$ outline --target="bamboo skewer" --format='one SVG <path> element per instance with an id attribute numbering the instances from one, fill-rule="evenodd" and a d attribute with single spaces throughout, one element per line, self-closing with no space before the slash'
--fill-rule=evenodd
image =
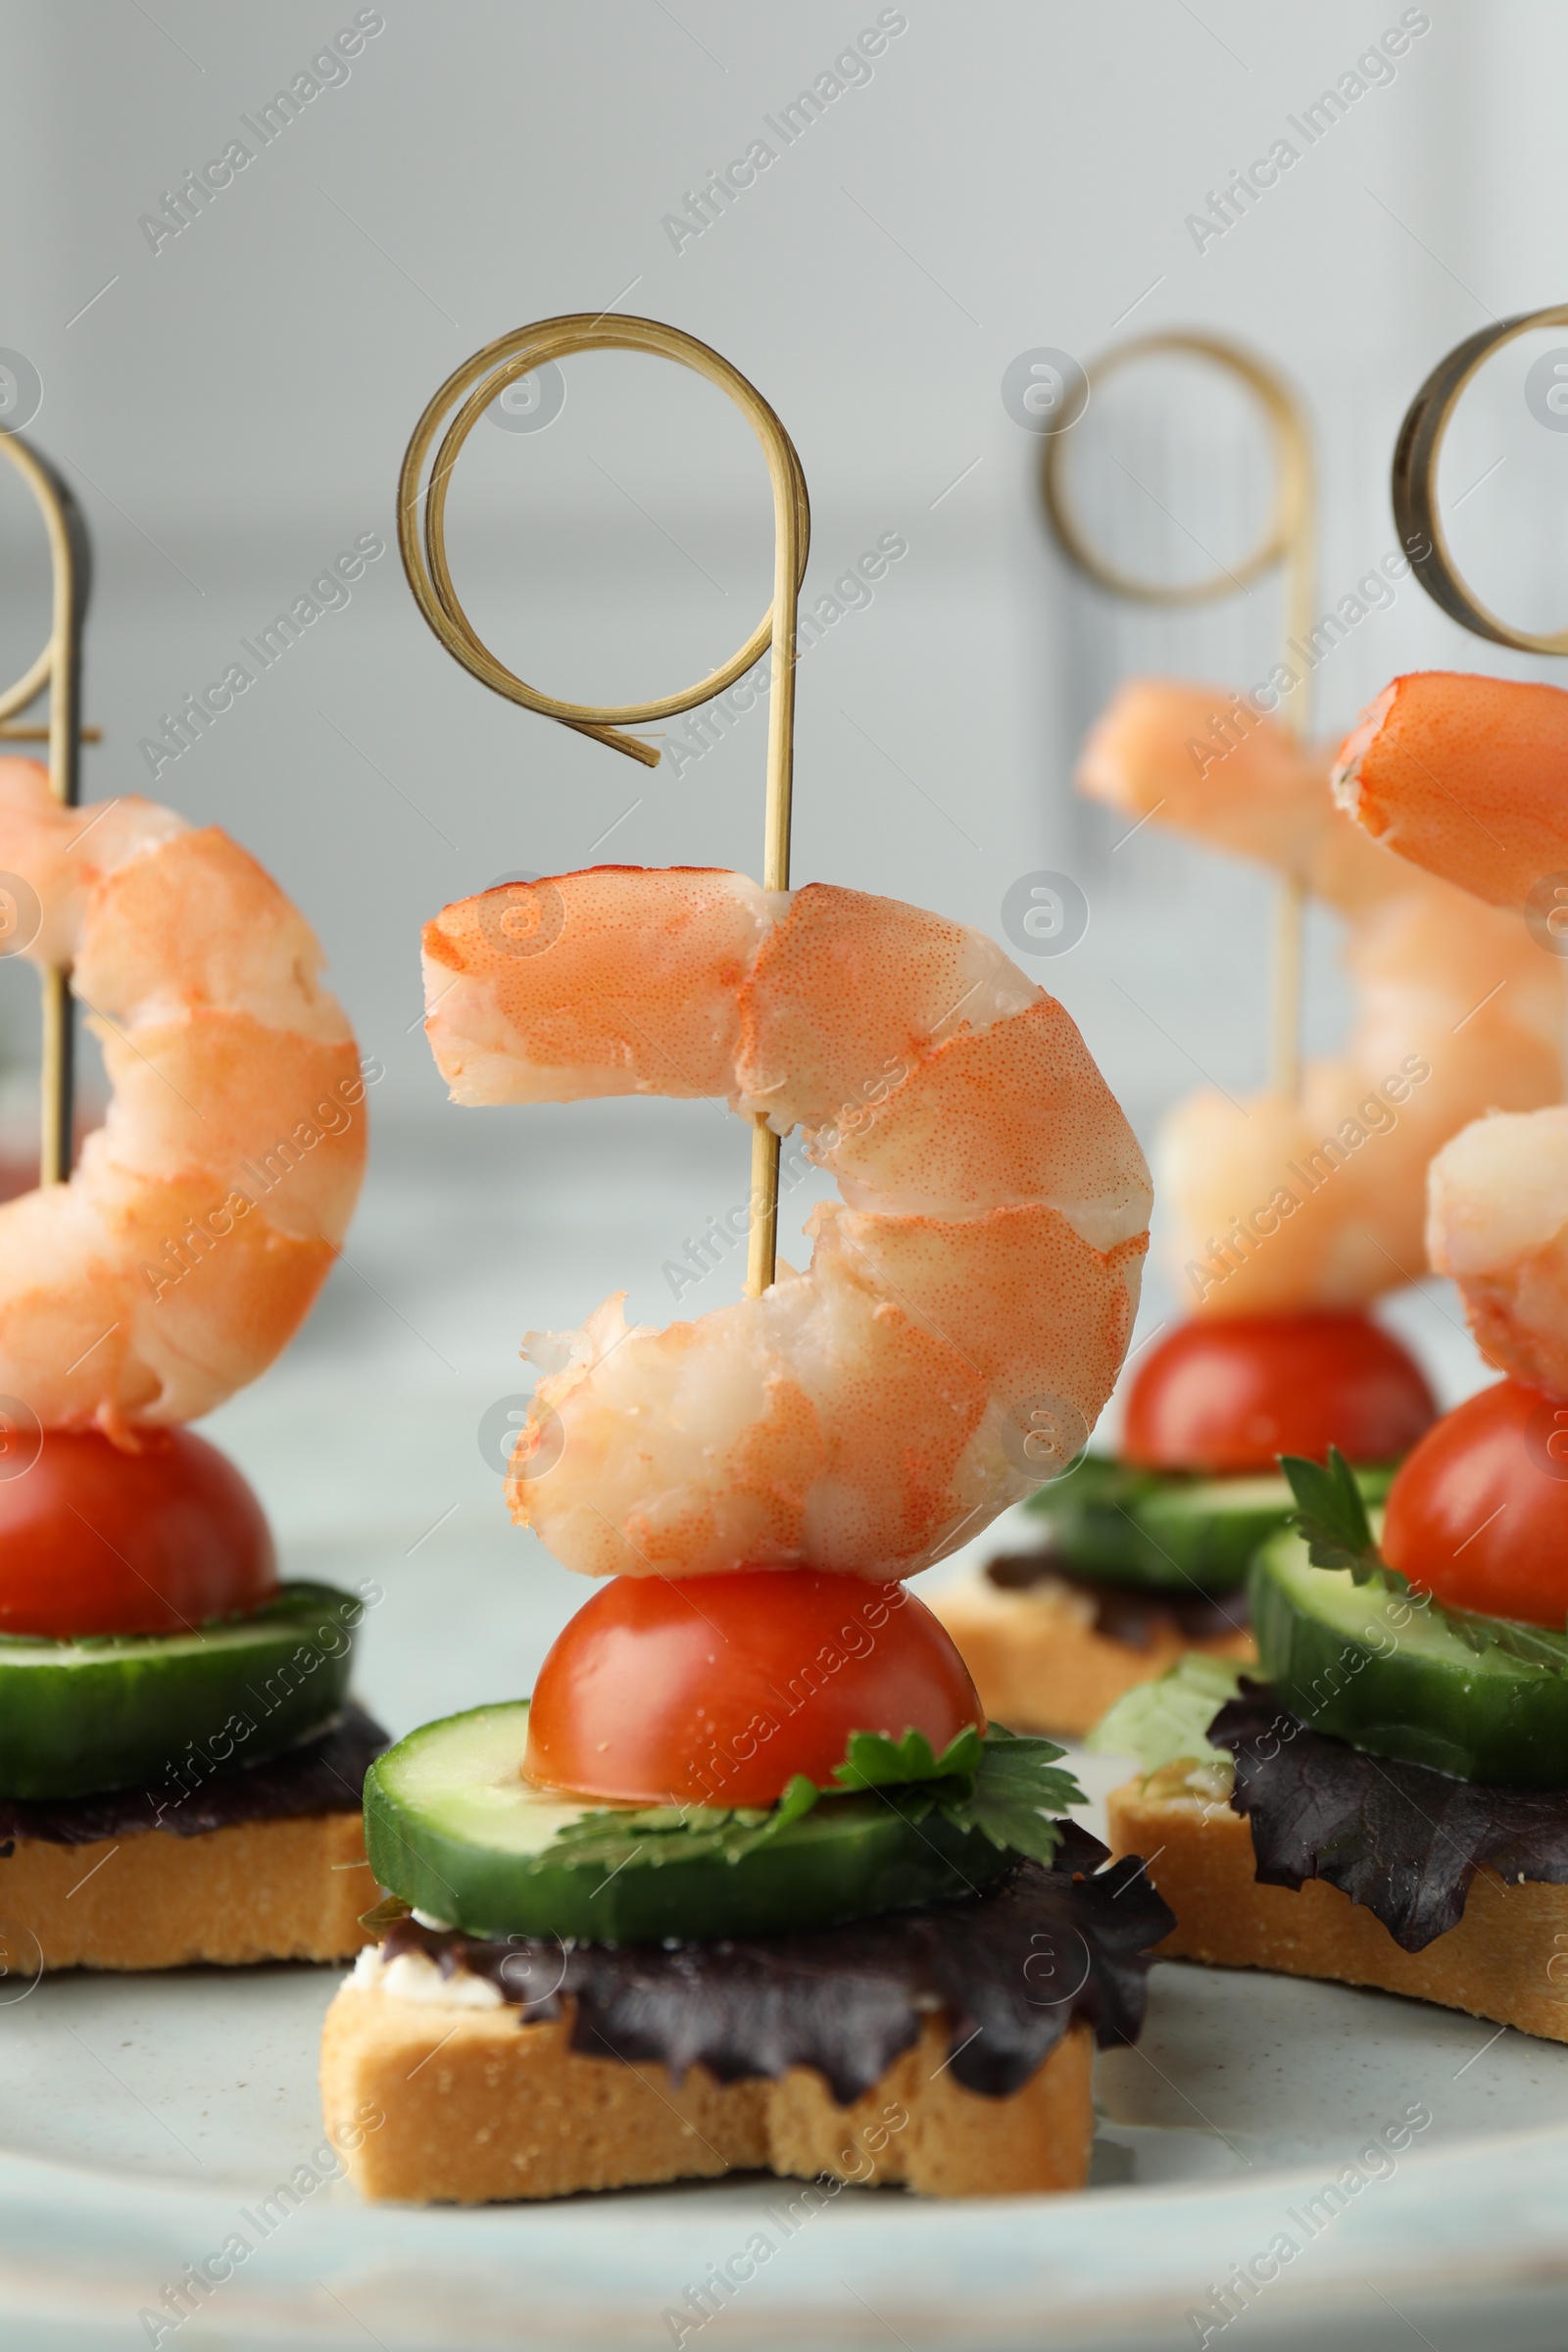
<path id="1" fill-rule="evenodd" d="M 18 726 L 0 725 L 0 741 L 38 743 L 48 743 L 51 739 L 51 728 L 47 725 Z M 78 741 L 83 744 L 95 744 L 103 741 L 102 730 L 94 726 L 83 726 L 78 731 Z"/>
<path id="2" fill-rule="evenodd" d="M 1315 529 L 1310 433 L 1303 409 L 1283 379 L 1274 379 L 1283 408 L 1274 417 L 1282 485 L 1281 506 L 1295 509 L 1289 526 L 1282 512 L 1283 560 L 1287 567 L 1285 643 L 1304 646 L 1314 625 Z M 1278 883 L 1274 910 L 1270 1072 L 1274 1091 L 1295 1102 L 1300 1096 L 1302 971 L 1306 891 L 1303 877 L 1290 874 Z M 1308 666 L 1285 710 L 1285 725 L 1298 742 L 1309 741 L 1313 714 L 1313 672 Z M 1293 485 L 1289 477 L 1298 467 L 1298 478 Z"/>
<path id="3" fill-rule="evenodd" d="M 1196 357 L 1238 378 L 1258 399 L 1270 427 L 1277 466 L 1272 511 L 1257 544 L 1244 561 L 1207 578 L 1176 584 L 1149 581 L 1107 561 L 1092 544 L 1069 501 L 1065 473 L 1065 433 L 1047 435 L 1042 459 L 1042 486 L 1048 517 L 1066 556 L 1094 583 L 1127 601 L 1162 607 L 1182 607 L 1210 602 L 1247 587 L 1279 564 L 1286 567 L 1284 646 L 1300 641 L 1313 625 L 1315 536 L 1311 436 L 1303 405 L 1284 378 L 1257 356 L 1220 336 L 1173 329 L 1132 339 L 1101 356 L 1087 371 L 1092 385 L 1138 361 L 1171 351 Z M 1269 1067 L 1272 1091 L 1292 1101 L 1299 1096 L 1302 947 L 1305 891 L 1301 877 L 1286 876 L 1277 887 L 1273 927 Z M 1304 741 L 1311 726 L 1311 677 L 1309 671 L 1282 714 L 1290 733 Z"/>
<path id="4" fill-rule="evenodd" d="M 81 628 L 88 583 L 87 544 L 84 525 L 73 496 L 48 466 L 17 434 L 0 434 L 0 451 L 22 474 L 41 511 L 49 539 L 52 572 L 52 609 L 49 638 L 33 663 L 11 688 L 0 694 L 0 722 L 28 708 L 47 688 L 50 698 L 48 727 L 0 725 L 0 740 L 47 743 L 50 791 L 60 806 L 75 807 L 79 799 L 79 750 L 82 740 L 99 740 L 99 730 L 82 730 L 79 711 Z M 73 1158 L 74 1024 L 68 967 L 50 966 L 41 974 L 42 1047 L 40 1098 L 40 1185 L 68 1181 Z"/>
<path id="5" fill-rule="evenodd" d="M 724 691 L 770 648 L 770 696 L 761 883 L 770 892 L 789 888 L 798 597 L 809 548 L 809 510 L 805 478 L 794 444 L 773 410 L 744 375 L 709 346 L 664 322 L 633 317 L 581 314 L 533 322 L 490 343 L 456 369 L 428 403 L 408 445 L 399 481 L 397 523 L 400 551 L 412 591 L 426 621 L 450 654 L 491 690 L 653 767 L 661 760 L 658 747 L 622 730 L 685 712 Z M 444 511 L 452 470 L 472 427 L 508 384 L 553 362 L 591 350 L 626 350 L 670 359 L 705 375 L 736 403 L 756 432 L 768 466 L 776 520 L 773 580 L 770 606 L 739 653 L 693 687 L 660 699 L 622 706 L 581 706 L 550 697 L 521 680 L 483 645 L 459 601 L 447 562 Z M 780 1139 L 759 1118 L 754 1133 L 747 1295 L 759 1297 L 774 1280 Z M 452 416 L 425 480 L 425 462 L 448 415 Z M 416 517 L 421 497 L 425 506 L 422 535 Z"/>

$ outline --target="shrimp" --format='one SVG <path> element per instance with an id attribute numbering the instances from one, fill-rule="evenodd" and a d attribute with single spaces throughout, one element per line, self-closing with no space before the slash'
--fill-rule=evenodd
<path id="1" fill-rule="evenodd" d="M 1543 969 L 1555 969 L 1556 913 L 1568 901 L 1568 693 L 1546 685 L 1434 671 L 1398 678 L 1372 704 L 1342 749 L 1334 779 L 1337 800 L 1355 821 L 1398 855 L 1501 908 L 1533 912 L 1539 928 L 1530 950 Z M 1526 1114 L 1493 1113 L 1467 1126 L 1434 1156 L 1429 1173 L 1427 1243 L 1433 1265 L 1456 1281 L 1476 1342 L 1490 1364 L 1531 1386 L 1568 1397 L 1568 1106 L 1556 1102 Z"/>
<path id="2" fill-rule="evenodd" d="M 104 1125 L 86 1139 L 72 1178 L 0 1205 L 0 1392 L 24 1402 L 45 1429 L 97 1426 L 127 1443 L 133 1427 L 178 1425 L 212 1408 L 270 1363 L 301 1322 L 335 1255 L 358 1194 L 365 1157 L 364 1080 L 347 1019 L 318 982 L 321 952 L 305 919 L 248 855 L 217 828 L 192 829 L 174 812 L 133 796 L 76 809 L 57 806 L 36 761 L 0 760 L 0 870 L 35 895 L 39 920 L 24 953 L 37 964 L 66 964 L 102 1047 L 114 1093 Z"/>
<path id="3" fill-rule="evenodd" d="M 1437 670 L 1398 677 L 1370 705 L 1341 749 L 1334 771 L 1335 798 L 1359 825 L 1401 858 L 1498 907 L 1525 910 L 1539 885 L 1559 878 L 1568 862 L 1568 693 L 1550 685 Z"/>
<path id="4" fill-rule="evenodd" d="M 626 1326 L 619 1293 L 570 1335 L 528 1334 L 524 1349 L 544 1370 L 511 1468 L 509 1504 L 565 1565 L 592 1575 L 717 1572 L 749 1565 L 813 1565 L 894 1579 L 931 1564 L 1073 1457 L 1109 1396 L 1136 1314 L 1152 1192 L 1139 1146 L 1067 1012 L 979 933 L 897 902 L 820 884 L 774 896 L 724 870 L 605 867 L 495 890 L 448 907 L 424 931 L 428 1037 L 456 1102 L 568 1102 L 592 1095 L 719 1096 L 782 1135 L 801 1125 L 811 1158 L 837 1176 L 843 1199 L 812 1211 L 809 1271 L 783 1269 L 767 1292 L 662 1330 Z"/>
<path id="5" fill-rule="evenodd" d="M 1139 680 L 1122 689 L 1089 737 L 1078 771 L 1079 788 L 1135 819 L 1147 816 L 1286 873 L 1344 914 L 1358 1014 L 1342 1054 L 1306 1065 L 1298 1101 L 1265 1091 L 1238 1104 L 1215 1090 L 1197 1093 L 1169 1115 L 1161 1139 L 1159 1178 L 1175 1223 L 1173 1253 L 1194 1311 L 1228 1314 L 1359 1305 L 1421 1273 L 1427 1163 L 1456 1131 L 1489 1107 L 1527 1111 L 1563 1094 L 1564 969 L 1537 950 L 1517 919 L 1459 888 L 1459 870 L 1419 871 L 1368 838 L 1330 795 L 1328 752 L 1298 747 L 1279 724 L 1213 689 Z"/>

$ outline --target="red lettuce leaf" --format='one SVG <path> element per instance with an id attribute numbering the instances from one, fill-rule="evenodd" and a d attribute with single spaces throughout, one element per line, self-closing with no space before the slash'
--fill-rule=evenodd
<path id="1" fill-rule="evenodd" d="M 1240 1696 L 1222 1706 L 1208 1730 L 1213 1744 L 1233 1751 L 1237 1772 L 1232 1807 L 1250 1821 L 1258 1883 L 1298 1889 L 1310 1878 L 1322 1879 L 1373 1913 L 1402 1949 L 1416 1953 L 1460 1922 L 1475 1870 L 1489 1864 L 1505 1880 L 1568 1885 L 1568 1790 L 1535 1789 L 1466 1782 L 1414 1763 L 1375 1756 L 1308 1727 L 1283 1708 L 1267 1687 L 1243 1680 Z"/>
<path id="2" fill-rule="evenodd" d="M 1105 1845 L 1068 1819 L 1053 1868 L 1026 1859 L 994 1886 L 975 1896 L 812 1931 L 662 1945 L 561 1944 L 514 1936 L 503 1942 L 422 1928 L 411 1917 L 388 1930 L 383 1954 L 421 1951 L 447 1974 L 460 1967 L 487 1978 L 528 2022 L 558 2016 L 568 1997 L 575 2011 L 570 2047 L 587 2054 L 664 2063 L 676 2084 L 691 2065 L 702 2063 L 720 2082 L 781 2077 L 796 2065 L 821 2073 L 841 2107 L 862 2095 L 916 2039 L 932 2009 L 944 2012 L 954 2080 L 983 2097 L 1005 2098 L 1028 2082 L 1076 2018 L 1090 2022 L 1102 2048 L 1136 2041 L 1143 2022 L 1152 1951 L 1175 1923 L 1135 1856 L 1108 1865 Z M 555 1988 L 531 1998 L 534 1982 Z"/>

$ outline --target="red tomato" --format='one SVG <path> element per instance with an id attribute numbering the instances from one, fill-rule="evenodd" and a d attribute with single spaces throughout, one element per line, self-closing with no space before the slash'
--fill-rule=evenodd
<path id="1" fill-rule="evenodd" d="M 901 1583 L 875 1584 L 855 1575 L 800 1570 L 750 1570 L 681 1579 L 623 1577 L 607 1584 L 568 1623 L 546 1658 L 533 1694 L 525 1771 L 534 1781 L 591 1796 L 652 1803 L 769 1806 L 798 1772 L 827 1787 L 854 1731 L 923 1732 L 938 1754 L 960 1730 L 986 1720 L 964 1662 L 943 1626 Z"/>
<path id="2" fill-rule="evenodd" d="M 1323 1460 L 1331 1444 L 1359 1464 L 1390 1460 L 1405 1452 L 1436 1418 L 1437 1405 L 1419 1366 L 1396 1339 L 1365 1316 L 1354 1313 L 1302 1313 L 1198 1319 L 1182 1326 L 1152 1351 L 1133 1381 L 1126 1407 L 1123 1458 L 1144 1467 L 1221 1474 L 1272 1469 L 1282 1451 Z"/>
<path id="3" fill-rule="evenodd" d="M 30 1466 L 14 1469 L 33 1448 L 0 1457 L 0 1632 L 49 1635 L 177 1632 L 211 1618 L 247 1613 L 271 1596 L 278 1585 L 274 1548 L 261 1506 L 240 1472 L 211 1445 L 185 1430 L 138 1432 L 139 1451 L 122 1450 L 95 1429 L 79 1432 L 46 1431 Z"/>
<path id="4" fill-rule="evenodd" d="M 1568 1404 L 1509 1379 L 1475 1395 L 1435 1424 L 1401 1466 L 1389 1494 L 1382 1551 L 1390 1564 L 1444 1604 L 1561 1629 L 1568 1623 Z"/>

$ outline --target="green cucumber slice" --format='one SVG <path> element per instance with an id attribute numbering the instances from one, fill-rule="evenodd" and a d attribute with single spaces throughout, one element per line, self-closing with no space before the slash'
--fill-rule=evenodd
<path id="1" fill-rule="evenodd" d="M 1043 1539 L 1072 1574 L 1169 1591 L 1221 1594 L 1241 1587 L 1257 1547 L 1283 1528 L 1297 1505 L 1284 1476 L 1269 1474 L 1211 1477 L 1142 1470 L 1105 1456 L 1088 1455 L 1071 1473 L 1044 1488 L 1028 1507 L 1043 1523 Z M 1394 1474 L 1392 1466 L 1358 1467 L 1354 1473 L 1370 1507 L 1383 1501 Z"/>
<path id="2" fill-rule="evenodd" d="M 57 1641 L 20 1637 L 0 1638 L 0 1796 L 28 1800 L 77 1796 L 133 1787 L 168 1796 L 172 1806 L 221 1771 L 268 1760 L 326 1726 L 341 1709 L 347 1695 L 355 1629 L 364 1611 L 360 1598 L 327 1586 L 290 1583 L 259 1612 L 176 1636 L 133 1636 Z"/>
<path id="3" fill-rule="evenodd" d="M 1476 1650 L 1433 1602 L 1423 1606 L 1375 1580 L 1358 1586 L 1348 1570 L 1314 1568 L 1303 1540 L 1288 1531 L 1260 1551 L 1250 1578 L 1251 1612 L 1263 1672 L 1288 1709 L 1315 1728 L 1371 1753 L 1401 1758 L 1473 1782 L 1542 1788 L 1568 1788 L 1568 1675 L 1495 1645 Z"/>
<path id="4" fill-rule="evenodd" d="M 689 1828 L 713 1827 L 710 1838 L 670 1839 L 681 1849 L 666 1859 L 638 1857 L 618 1867 L 601 1851 L 574 1849 L 568 1834 L 585 1819 L 604 1823 L 619 1809 L 573 1801 L 522 1779 L 529 1704 L 518 1701 L 483 1707 L 423 1726 L 373 1762 L 365 1784 L 366 1851 L 378 1883 L 427 1916 L 476 1935 L 549 1936 L 616 1943 L 765 1933 L 823 1925 L 963 1894 L 1001 1877 L 1016 1860 L 976 1831 L 960 1831 L 933 1812 L 913 1827 L 878 1794 L 823 1795 L 810 1812 L 760 1838 L 745 1833 L 767 1816 L 686 1811 Z"/>

